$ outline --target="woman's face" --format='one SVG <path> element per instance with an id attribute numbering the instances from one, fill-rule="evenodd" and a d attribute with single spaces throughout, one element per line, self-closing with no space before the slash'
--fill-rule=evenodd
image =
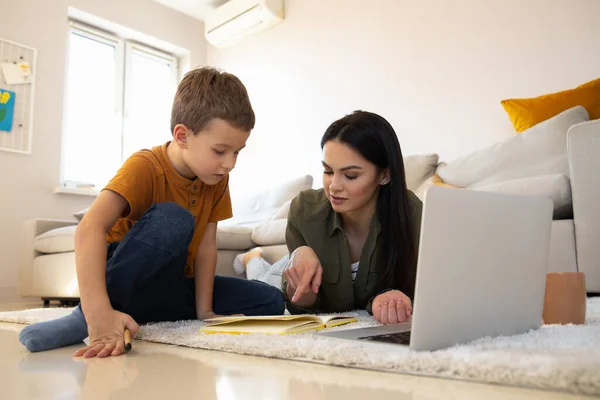
<path id="1" fill-rule="evenodd" d="M 323 148 L 323 158 L 322 163 L 324 168 L 323 177 L 323 187 L 332 206 L 335 211 L 342 214 L 363 210 L 374 204 L 376 200 L 379 186 L 386 179 L 385 172 L 379 171 L 378 167 L 367 160 L 358 152 L 346 144 L 333 140 L 326 143 Z"/>

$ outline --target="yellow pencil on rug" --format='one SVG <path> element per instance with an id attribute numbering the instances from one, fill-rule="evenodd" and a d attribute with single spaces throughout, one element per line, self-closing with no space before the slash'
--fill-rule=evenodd
<path id="1" fill-rule="evenodd" d="M 124 336 L 125 350 L 127 352 L 131 350 L 132 348 L 131 339 L 131 335 L 130 330 L 126 328 L 124 332 Z"/>

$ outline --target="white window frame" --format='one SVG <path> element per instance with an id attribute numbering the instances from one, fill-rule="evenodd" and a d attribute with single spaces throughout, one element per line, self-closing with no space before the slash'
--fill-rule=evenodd
<path id="1" fill-rule="evenodd" d="M 131 101 L 127 95 L 130 90 L 132 70 L 132 57 L 135 52 L 143 53 L 147 57 L 163 61 L 169 64 L 174 82 L 178 80 L 181 61 L 178 56 L 170 53 L 125 37 L 121 36 L 81 22 L 70 19 L 68 33 L 70 53 L 70 40 L 72 33 L 86 38 L 110 45 L 115 46 L 115 96 L 116 114 L 120 121 L 120 133 L 121 143 L 120 154 L 121 162 L 124 162 L 125 122 L 131 108 Z M 61 152 L 61 186 L 55 190 L 56 193 L 89 194 L 90 190 L 82 190 L 75 188 L 75 182 L 65 180 L 66 142 L 66 123 L 63 127 L 63 136 Z M 65 82 L 64 116 L 67 112 L 66 107 L 68 103 L 66 89 L 69 85 Z M 98 192 L 102 188 L 96 188 L 90 192 Z M 67 119 L 63 117 L 64 122 Z"/>

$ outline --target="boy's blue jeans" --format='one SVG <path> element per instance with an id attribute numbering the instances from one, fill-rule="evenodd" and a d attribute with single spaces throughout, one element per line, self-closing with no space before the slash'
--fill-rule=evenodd
<path id="1" fill-rule="evenodd" d="M 175 203 L 155 203 L 131 229 L 120 242 L 112 243 L 108 245 L 106 279 L 108 296 L 114 309 L 128 314 L 139 324 L 151 322 L 197 319 L 194 279 L 185 277 L 184 270 L 190 244 L 194 230 L 194 218 L 188 211 Z M 213 310 L 216 314 L 275 315 L 283 314 L 285 307 L 283 295 L 277 288 L 259 281 L 253 281 L 232 277 L 215 276 L 213 295 Z"/>

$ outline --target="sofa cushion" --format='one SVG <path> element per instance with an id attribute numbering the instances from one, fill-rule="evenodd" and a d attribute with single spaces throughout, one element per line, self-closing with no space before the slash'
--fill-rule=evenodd
<path id="1" fill-rule="evenodd" d="M 272 245 L 285 244 L 285 235 L 287 224 L 287 219 L 277 219 L 266 222 L 253 229 L 251 238 L 254 243 L 260 246 L 267 246 Z"/>
<path id="2" fill-rule="evenodd" d="M 38 236 L 34 239 L 34 250 L 46 254 L 69 252 L 74 251 L 74 237 L 76 225 L 69 226 L 53 229 Z"/>
<path id="3" fill-rule="evenodd" d="M 518 179 L 514 180 L 496 183 L 476 188 L 475 190 L 485 191 L 509 194 L 539 196 L 550 198 L 554 204 L 554 219 L 562 219 L 572 217 L 572 203 L 570 183 L 567 177 L 561 174 L 555 175 L 548 175 Z"/>
<path id="4" fill-rule="evenodd" d="M 35 238 L 34 243 L 34 249 L 39 252 L 48 254 L 74 251 L 74 234 L 76 225 L 54 229 L 44 233 Z M 217 233 L 217 249 L 246 250 L 254 245 L 251 239 L 252 231 L 252 227 L 242 226 L 218 226 Z"/>
<path id="5" fill-rule="evenodd" d="M 403 157 L 407 188 L 415 192 L 419 186 L 429 178 L 433 176 L 439 161 L 439 154 L 426 154 L 424 155 L 411 155 Z"/>
<path id="6" fill-rule="evenodd" d="M 472 188 L 479 187 L 499 182 L 535 176 L 561 174 L 569 177 L 569 168 L 567 160 L 567 144 L 566 137 L 568 129 L 574 125 L 588 120 L 588 114 L 584 107 L 578 106 L 561 113 L 554 117 L 538 124 L 519 135 L 513 136 L 505 140 L 457 159 L 439 167 L 437 173 L 443 181 L 455 186 Z"/>
<path id="7" fill-rule="evenodd" d="M 548 272 L 577 272 L 577 260 L 575 244 L 575 233 L 573 220 L 569 219 L 563 220 L 555 220 L 552 222 L 551 237 L 551 243 L 548 262 Z"/>
<path id="8" fill-rule="evenodd" d="M 80 296 L 75 264 L 75 252 L 62 252 L 64 253 L 48 254 L 42 255 L 34 258 L 31 274 L 31 290 L 30 295 L 35 297 L 64 298 L 76 298 Z"/>
<path id="9" fill-rule="evenodd" d="M 222 226 L 218 225 L 216 239 L 217 249 L 242 250 L 248 249 L 254 245 L 251 239 L 252 231 L 252 227 L 246 226 Z"/>
<path id="10" fill-rule="evenodd" d="M 573 214 L 570 180 L 561 174 L 523 178 L 496 183 L 475 188 L 472 190 L 477 190 L 508 194 L 539 196 L 550 198 L 553 202 L 554 206 L 554 213 L 553 217 L 555 220 L 560 219 L 571 218 Z M 433 186 L 441 186 L 454 187 L 444 184 L 436 183 L 435 177 L 430 177 L 414 193 L 424 202 L 427 190 Z"/>

